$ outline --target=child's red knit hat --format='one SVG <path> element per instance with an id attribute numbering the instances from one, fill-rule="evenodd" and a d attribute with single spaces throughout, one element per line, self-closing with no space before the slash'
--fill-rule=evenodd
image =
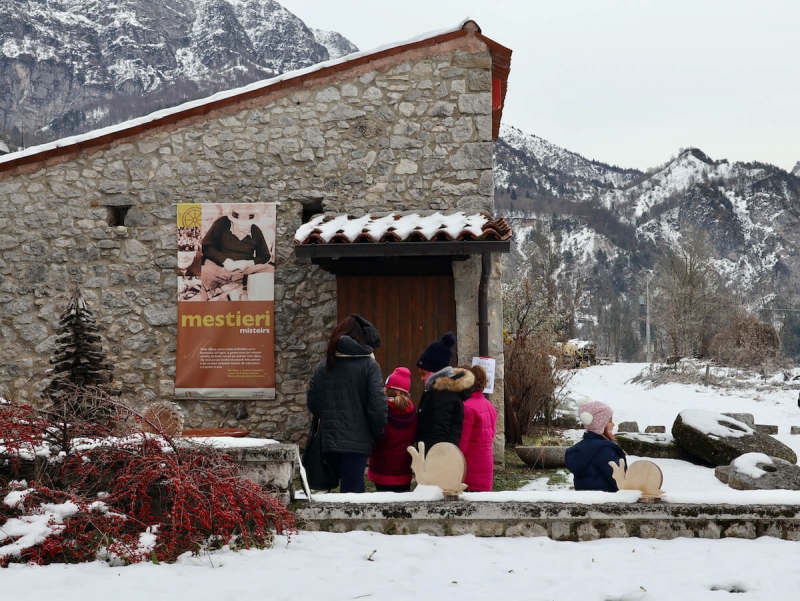
<path id="1" fill-rule="evenodd" d="M 411 379 L 410 369 L 403 367 L 398 367 L 390 374 L 386 381 L 385 387 L 395 389 L 407 393 L 410 391 Z"/>

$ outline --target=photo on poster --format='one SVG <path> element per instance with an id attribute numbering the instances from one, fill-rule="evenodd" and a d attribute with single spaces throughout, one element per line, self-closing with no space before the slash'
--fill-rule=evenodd
<path id="1" fill-rule="evenodd" d="M 179 301 L 203 300 L 208 301 L 274 301 L 274 265 L 275 211 L 273 205 L 258 203 L 210 203 L 208 204 L 183 205 L 179 216 L 178 237 Z"/>

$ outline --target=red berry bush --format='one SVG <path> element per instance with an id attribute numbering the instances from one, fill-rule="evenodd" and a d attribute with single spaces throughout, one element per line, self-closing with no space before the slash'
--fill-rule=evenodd
<path id="1" fill-rule="evenodd" d="M 93 422 L 59 412 L 40 411 L 28 405 L 0 400 L 0 567 L 12 562 L 48 563 L 105 560 L 116 564 L 144 561 L 172 561 L 185 552 L 197 553 L 229 545 L 234 548 L 270 547 L 276 533 L 289 535 L 295 531 L 294 518 L 281 501 L 272 497 L 252 481 L 238 477 L 236 462 L 219 450 L 189 444 L 161 435 L 142 432 L 136 414 L 100 391 L 93 392 L 93 404 L 102 405 L 105 420 Z M 86 390 L 81 390 L 85 407 Z"/>

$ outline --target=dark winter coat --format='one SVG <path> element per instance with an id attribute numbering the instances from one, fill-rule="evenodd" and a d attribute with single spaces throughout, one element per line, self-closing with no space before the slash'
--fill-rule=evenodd
<path id="1" fill-rule="evenodd" d="M 609 465 L 609 460 L 619 465 L 619 460 L 626 457 L 625 452 L 615 443 L 598 434 L 591 432 L 585 432 L 583 439 L 566 450 L 566 466 L 574 475 L 574 487 L 576 491 L 585 490 L 592 490 L 610 492 L 618 492 L 618 487 L 612 476 L 612 469 Z"/>
<path id="2" fill-rule="evenodd" d="M 493 484 L 493 470 L 494 464 L 493 443 L 496 432 L 497 413 L 493 405 L 483 394 L 481 390 L 475 390 L 466 400 L 464 404 L 464 415 L 462 431 L 459 446 L 465 457 L 466 463 L 466 473 L 464 481 L 470 491 L 491 491 Z"/>
<path id="3" fill-rule="evenodd" d="M 464 401 L 470 396 L 475 380 L 471 371 L 449 366 L 428 376 L 418 410 L 418 424 L 416 440 L 425 442 L 426 454 L 433 445 L 442 442 L 448 442 L 458 446 L 461 437 L 464 415 Z"/>
<path id="4" fill-rule="evenodd" d="M 381 436 L 387 420 L 387 407 L 380 367 L 372 355 L 371 348 L 362 346 L 348 336 L 342 336 L 337 344 L 337 352 L 334 366 L 328 371 L 324 359 L 317 367 L 311 379 L 307 395 L 307 407 L 312 414 L 321 418 L 323 433 L 323 448 L 326 453 L 353 453 L 367 455 L 371 453 L 375 441 Z"/>
<path id="5" fill-rule="evenodd" d="M 411 404 L 402 412 L 396 409 L 393 403 L 388 403 L 388 417 L 387 424 L 382 436 L 376 443 L 369 461 L 368 479 L 377 484 L 388 486 L 402 486 L 410 483 L 412 478 L 411 457 L 406 448 L 413 445 L 416 432 L 417 422 L 416 408 Z"/>

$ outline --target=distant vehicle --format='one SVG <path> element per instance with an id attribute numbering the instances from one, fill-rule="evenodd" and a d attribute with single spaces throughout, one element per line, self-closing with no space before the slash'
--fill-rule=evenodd
<path id="1" fill-rule="evenodd" d="M 556 343 L 553 349 L 553 353 L 559 361 L 561 367 L 566 368 L 575 368 L 586 367 L 599 364 L 599 360 L 596 356 L 596 343 L 593 341 L 589 341 L 577 339 L 572 339 L 564 343 Z"/>

